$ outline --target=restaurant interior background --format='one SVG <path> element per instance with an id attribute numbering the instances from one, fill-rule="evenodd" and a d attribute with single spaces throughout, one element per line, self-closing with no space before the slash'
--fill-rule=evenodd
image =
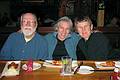
<path id="1" fill-rule="evenodd" d="M 19 21 L 21 13 L 28 11 L 33 12 L 37 15 L 39 25 L 38 28 L 38 32 L 44 35 L 45 34 L 53 31 L 52 25 L 51 21 L 50 23 L 46 23 L 43 21 L 47 18 L 49 18 L 55 21 L 59 18 L 63 16 L 69 16 L 72 20 L 77 16 L 82 16 L 89 15 L 93 21 L 93 23 L 95 27 L 95 29 L 97 29 L 101 31 L 109 38 L 110 42 L 114 49 L 120 49 L 120 11 L 120 0 L 0 0 L 0 48 L 1 50 L 2 46 L 9 35 L 11 33 L 20 29 L 19 25 Z M 113 17 L 117 17 L 117 28 L 116 25 L 108 26 L 107 25 L 109 24 Z"/>

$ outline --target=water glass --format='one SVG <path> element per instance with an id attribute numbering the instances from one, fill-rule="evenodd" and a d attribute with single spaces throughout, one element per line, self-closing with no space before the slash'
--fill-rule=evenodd
<path id="1" fill-rule="evenodd" d="M 60 59 L 62 60 L 62 68 L 61 75 L 72 75 L 72 58 L 68 56 L 64 56 Z"/>

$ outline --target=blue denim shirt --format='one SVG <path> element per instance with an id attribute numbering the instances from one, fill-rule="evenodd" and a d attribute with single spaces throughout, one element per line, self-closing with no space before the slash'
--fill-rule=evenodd
<path id="1" fill-rule="evenodd" d="M 0 56 L 0 60 L 26 60 L 31 59 L 36 60 L 43 59 L 47 59 L 48 57 L 47 43 L 44 38 L 44 37 L 40 35 L 37 33 L 35 35 L 30 41 L 26 42 L 24 38 L 23 33 L 18 32 L 14 32 L 16 33 L 13 33 L 9 36 L 4 45 L 2 49 L 1 50 Z"/>
<path id="2" fill-rule="evenodd" d="M 72 59 L 76 60 L 77 59 L 76 52 L 76 47 L 78 43 L 78 41 L 82 38 L 76 34 L 77 33 L 71 32 L 67 38 L 65 40 L 65 47 L 70 57 L 72 57 Z M 57 37 L 56 39 L 57 32 L 53 32 L 48 34 L 45 36 L 45 40 L 46 39 L 48 43 L 48 47 L 49 59 L 52 59 L 52 56 L 57 43 Z"/>

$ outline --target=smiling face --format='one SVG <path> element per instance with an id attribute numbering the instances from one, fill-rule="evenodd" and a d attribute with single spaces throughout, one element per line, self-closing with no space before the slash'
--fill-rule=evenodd
<path id="1" fill-rule="evenodd" d="M 33 34 L 34 34 L 34 33 L 36 30 L 37 26 L 37 22 L 36 18 L 33 14 L 29 13 L 24 14 L 21 18 L 21 29 L 23 33 L 25 36 L 29 36 Z"/>
<path id="2" fill-rule="evenodd" d="M 60 21 L 59 24 L 58 29 L 57 27 L 58 36 L 57 36 L 59 40 L 63 41 L 63 39 L 64 41 L 69 34 L 70 32 L 70 24 L 66 21 Z"/>
<path id="3" fill-rule="evenodd" d="M 86 40 L 88 40 L 88 39 L 91 34 L 93 27 L 94 26 L 87 21 L 80 21 L 82 22 L 77 22 L 76 24 L 76 28 L 80 36 Z"/>

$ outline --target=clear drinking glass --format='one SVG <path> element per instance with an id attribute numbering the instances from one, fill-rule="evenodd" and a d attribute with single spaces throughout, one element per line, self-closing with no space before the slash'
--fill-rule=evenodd
<path id="1" fill-rule="evenodd" d="M 72 58 L 68 56 L 64 56 L 60 59 L 62 60 L 62 68 L 61 75 L 72 75 Z"/>

